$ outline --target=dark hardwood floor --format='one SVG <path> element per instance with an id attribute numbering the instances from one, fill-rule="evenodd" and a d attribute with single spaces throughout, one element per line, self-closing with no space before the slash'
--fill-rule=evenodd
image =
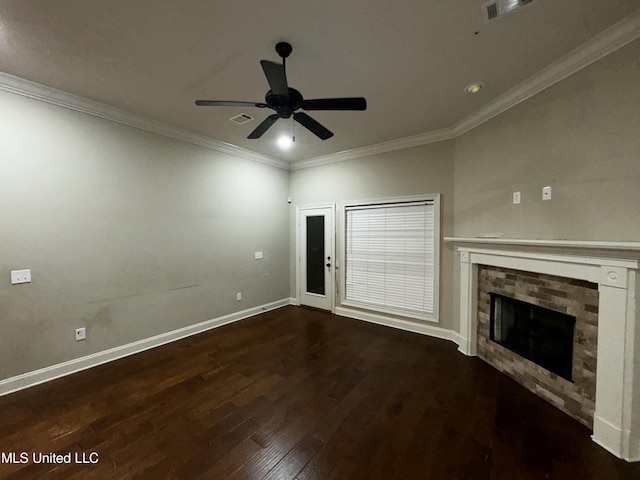
<path id="1" fill-rule="evenodd" d="M 0 453 L 27 452 L 29 463 L 0 463 L 0 479 L 376 479 L 483 480 L 556 479 L 607 480 L 640 479 L 640 464 L 627 464 L 592 443 L 589 430 L 479 360 L 461 355 L 452 343 L 298 307 L 287 307 L 0 398 Z M 39 464 L 31 462 L 33 452 L 79 455 L 79 459 L 100 459 L 95 464 Z"/>

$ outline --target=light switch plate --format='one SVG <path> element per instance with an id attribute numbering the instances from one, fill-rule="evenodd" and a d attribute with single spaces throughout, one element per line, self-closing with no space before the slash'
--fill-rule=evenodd
<path id="1" fill-rule="evenodd" d="M 262 259 L 263 257 L 263 252 L 261 251 L 257 251 L 259 252 L 255 252 L 254 257 L 256 259 Z"/>
<path id="2" fill-rule="evenodd" d="M 11 284 L 16 284 L 29 283 L 32 281 L 31 276 L 31 269 L 25 269 L 23 270 L 17 270 L 11 271 Z"/>
<path id="3" fill-rule="evenodd" d="M 550 200 L 552 195 L 552 187 L 550 186 L 544 186 L 542 190 L 542 200 Z"/>
<path id="4" fill-rule="evenodd" d="M 521 192 L 513 192 L 513 204 L 520 204 L 521 202 Z"/>

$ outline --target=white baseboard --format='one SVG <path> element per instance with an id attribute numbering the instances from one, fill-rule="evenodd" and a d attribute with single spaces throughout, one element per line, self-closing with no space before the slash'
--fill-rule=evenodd
<path id="1" fill-rule="evenodd" d="M 622 432 L 620 428 L 601 418 L 596 413 L 593 420 L 593 435 L 591 436 L 592 440 L 603 448 L 619 458 L 621 458 L 621 449 L 622 445 L 621 442 Z"/>
<path id="2" fill-rule="evenodd" d="M 628 440 L 629 445 L 628 452 L 628 461 L 633 462 L 640 462 L 640 434 L 636 432 L 633 434 L 628 434 L 629 442 Z"/>
<path id="3" fill-rule="evenodd" d="M 334 314 L 341 316 L 348 317 L 390 327 L 421 334 L 441 339 L 448 340 L 460 345 L 461 336 L 456 332 L 432 325 L 399 319 L 377 314 L 341 307 L 336 307 Z"/>
<path id="4" fill-rule="evenodd" d="M 470 356 L 462 350 L 463 347 L 467 342 L 466 338 L 461 335 L 457 332 L 455 331 L 451 331 L 452 339 L 452 341 L 458 345 L 458 350 L 468 356 Z"/>
<path id="5" fill-rule="evenodd" d="M 0 381 L 0 396 L 5 395 L 62 377 L 112 361 L 191 336 L 215 328 L 291 304 L 293 299 L 288 298 L 248 309 L 182 328 L 117 347 L 23 374 Z"/>
<path id="6" fill-rule="evenodd" d="M 467 356 L 477 356 L 477 349 L 475 345 L 471 345 L 471 343 L 468 339 L 457 332 L 454 332 L 455 337 L 456 335 L 458 345 L 459 345 L 458 351 Z"/>
<path id="7" fill-rule="evenodd" d="M 637 438 L 635 439 L 631 436 L 629 431 L 625 431 L 600 417 L 596 414 L 593 421 L 593 434 L 591 437 L 594 442 L 615 456 L 629 462 L 636 462 L 640 461 L 640 450 Z"/>

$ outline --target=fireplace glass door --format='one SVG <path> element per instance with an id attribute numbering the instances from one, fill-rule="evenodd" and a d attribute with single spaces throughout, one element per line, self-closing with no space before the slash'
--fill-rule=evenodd
<path id="1" fill-rule="evenodd" d="M 572 382 L 573 345 L 574 341 L 575 317 L 491 292 L 490 339 L 550 371 Z"/>

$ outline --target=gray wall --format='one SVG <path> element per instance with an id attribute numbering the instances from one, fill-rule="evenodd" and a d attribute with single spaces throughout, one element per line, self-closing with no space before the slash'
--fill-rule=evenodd
<path id="1" fill-rule="evenodd" d="M 3 133 L 0 160 L 0 272 L 5 272 L 0 280 L 0 379 L 4 378 L 287 297 L 295 295 L 295 206 L 434 193 L 442 194 L 442 235 L 556 239 L 640 240 L 640 90 L 640 41 L 636 41 L 453 141 L 444 142 L 291 172 L 279 170 L 82 114 L 0 92 L 0 128 Z M 441 260 L 440 326 L 457 330 L 457 262 L 451 245 L 443 244 Z M 8 270 L 32 268 L 33 284 L 10 286 Z M 74 342 L 73 329 L 86 325 L 88 341 Z M 553 200 L 543 203 L 539 196 L 544 185 L 553 185 Z M 522 205 L 514 206 L 511 202 L 512 191 L 522 191 Z M 264 261 L 252 260 L 255 250 L 265 251 Z M 235 302 L 236 291 L 243 291 L 243 302 Z M 286 197 L 292 195 L 293 203 L 287 208 Z"/>
<path id="2" fill-rule="evenodd" d="M 450 236 L 453 232 L 453 168 L 452 145 L 449 141 L 432 144 L 316 167 L 292 171 L 291 176 L 291 195 L 293 201 L 291 207 L 291 287 L 292 297 L 297 297 L 295 272 L 296 264 L 295 252 L 296 244 L 295 236 L 296 206 L 329 203 L 335 203 L 339 209 L 341 202 L 437 193 L 441 193 L 441 235 Z M 450 246 L 443 245 L 441 251 L 440 327 L 452 328 L 452 298 L 448 287 L 452 282 L 452 251 Z M 337 305 L 341 304 L 337 297 Z"/>
<path id="3" fill-rule="evenodd" d="M 454 229 L 456 236 L 499 235 L 510 238 L 639 241 L 640 237 L 640 88 L 640 41 L 635 41 L 457 139 L 455 143 L 455 196 Z M 553 188 L 552 200 L 542 202 L 541 188 L 547 185 Z M 522 204 L 512 205 L 513 191 L 522 191 Z"/>
<path id="4" fill-rule="evenodd" d="M 442 236 L 499 236 L 506 238 L 597 240 L 640 241 L 640 71 L 640 40 L 623 48 L 454 140 L 292 172 L 291 188 L 294 204 L 309 204 L 440 192 L 443 198 Z M 458 302 L 459 266 L 452 244 L 443 244 L 442 251 L 440 326 L 459 330 Z M 296 296 L 295 273 L 295 208 L 291 212 L 291 293 Z M 542 186 L 553 186 L 552 200 L 543 202 L 541 198 Z M 512 205 L 513 191 L 522 191 L 522 204 Z"/>
<path id="5" fill-rule="evenodd" d="M 23 373 L 238 311 L 289 297 L 289 221 L 287 204 L 289 173 L 281 170 L 0 91 L 0 129 L 3 133 L 0 157 L 0 218 L 2 222 L 0 242 L 0 379 Z M 10 286 L 9 270 L 32 268 L 33 283 Z M 88 338 L 82 342 L 75 342 L 74 329 L 86 325 Z M 253 252 L 264 250 L 264 260 L 253 260 Z M 243 301 L 236 302 L 237 291 L 243 291 Z"/>
<path id="6" fill-rule="evenodd" d="M 498 234 L 506 238 L 561 239 L 618 241 L 640 241 L 640 88 L 640 41 L 637 40 L 457 139 L 455 143 L 455 196 L 454 229 L 456 236 L 468 237 Z M 640 396 L 633 399 L 633 428 L 640 426 Z M 541 188 L 547 184 L 553 187 L 552 201 L 541 201 Z M 522 191 L 522 203 L 516 206 L 511 203 L 512 191 Z M 452 287 L 457 299 L 459 283 L 456 279 Z M 636 355 L 634 369 L 640 371 L 640 359 Z M 640 392 L 637 374 L 633 391 Z M 640 322 L 636 322 L 636 336 L 640 329 Z M 456 320 L 458 316 L 458 306 L 454 304 Z M 453 272 L 459 272 L 457 262 Z"/>

